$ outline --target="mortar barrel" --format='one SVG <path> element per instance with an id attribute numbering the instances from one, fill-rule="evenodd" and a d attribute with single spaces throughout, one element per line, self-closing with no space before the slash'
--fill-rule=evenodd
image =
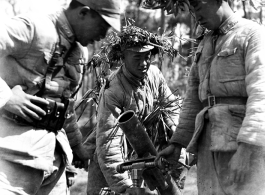
<path id="1" fill-rule="evenodd" d="M 133 110 L 128 110 L 119 116 L 118 120 L 118 124 L 119 126 L 123 131 L 126 136 L 126 137 L 130 144 L 137 154 L 139 158 L 141 158 L 145 156 L 145 155 L 149 153 L 154 156 L 157 154 L 156 150 L 142 124 L 141 123 Z"/>

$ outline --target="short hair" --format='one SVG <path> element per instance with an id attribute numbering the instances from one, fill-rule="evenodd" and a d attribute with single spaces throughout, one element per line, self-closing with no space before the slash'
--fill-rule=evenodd
<path id="1" fill-rule="evenodd" d="M 71 9 L 75 9 L 79 7 L 84 6 L 84 5 L 76 0 L 72 0 L 69 5 L 70 10 Z"/>
<path id="2" fill-rule="evenodd" d="M 85 6 L 85 5 L 76 0 L 72 0 L 69 5 L 69 9 L 73 10 L 74 9 L 78 8 L 79 7 Z M 91 9 L 91 11 L 90 9 L 91 13 L 93 13 L 92 17 L 95 17 L 93 16 L 98 15 L 98 12 L 94 11 L 96 10 Z"/>

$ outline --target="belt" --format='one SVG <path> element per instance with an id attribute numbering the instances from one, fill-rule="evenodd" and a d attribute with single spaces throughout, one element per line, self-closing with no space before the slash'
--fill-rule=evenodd
<path id="1" fill-rule="evenodd" d="M 222 97 L 208 96 L 208 98 L 202 101 L 203 107 L 211 107 L 215 105 L 216 104 L 221 104 L 238 105 L 246 105 L 246 104 L 248 97 L 235 97 L 237 96 L 231 97 Z"/>

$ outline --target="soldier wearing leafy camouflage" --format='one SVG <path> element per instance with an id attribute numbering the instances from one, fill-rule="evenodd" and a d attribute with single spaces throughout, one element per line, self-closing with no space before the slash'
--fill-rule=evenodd
<path id="1" fill-rule="evenodd" d="M 153 34 L 136 27 L 132 25 L 128 25 L 122 30 L 121 34 L 112 36 L 110 43 L 110 48 L 107 52 L 109 62 L 121 63 L 123 65 L 116 71 L 110 75 L 106 84 L 101 91 L 98 110 L 96 136 L 96 154 L 89 167 L 88 183 L 87 194 L 97 194 L 101 188 L 108 186 L 116 192 L 120 193 L 125 192 L 126 189 L 132 186 L 132 182 L 127 173 L 121 174 L 116 171 L 116 166 L 124 162 L 125 159 L 131 159 L 134 155 L 130 152 L 126 152 L 127 148 L 122 147 L 125 141 L 123 131 L 117 127 L 117 119 L 120 114 L 127 110 L 134 110 L 139 119 L 144 125 L 150 137 L 157 149 L 160 149 L 167 144 L 167 141 L 173 133 L 178 122 L 178 99 L 171 91 L 167 85 L 165 79 L 159 69 L 151 63 L 152 56 L 160 52 L 160 56 L 164 52 L 174 56 L 177 52 L 172 48 L 170 43 L 166 41 L 162 42 L 161 38 Z M 155 110 L 160 112 L 155 114 Z"/>

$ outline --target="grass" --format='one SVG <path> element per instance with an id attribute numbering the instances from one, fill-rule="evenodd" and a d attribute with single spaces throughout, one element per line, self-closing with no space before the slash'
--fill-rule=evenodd
<path id="1" fill-rule="evenodd" d="M 189 170 L 187 174 L 184 188 L 183 193 L 183 195 L 196 195 L 198 194 L 197 187 L 197 179 L 196 172 L 197 168 L 196 166 L 192 166 L 190 170 Z"/>
<path id="2" fill-rule="evenodd" d="M 87 179 L 88 173 L 83 170 L 84 169 L 79 169 L 78 172 L 77 178 L 75 184 L 70 188 L 71 194 L 72 195 L 86 195 L 86 191 Z M 196 175 L 196 166 L 194 166 L 188 171 L 187 175 L 183 192 L 183 195 L 196 195 L 198 194 L 196 184 L 197 180 Z"/>
<path id="3" fill-rule="evenodd" d="M 86 188 L 87 182 L 88 172 L 87 172 L 82 169 L 78 169 L 77 172 L 78 170 L 77 178 L 74 184 L 70 189 L 70 191 L 71 195 L 86 195 Z"/>

